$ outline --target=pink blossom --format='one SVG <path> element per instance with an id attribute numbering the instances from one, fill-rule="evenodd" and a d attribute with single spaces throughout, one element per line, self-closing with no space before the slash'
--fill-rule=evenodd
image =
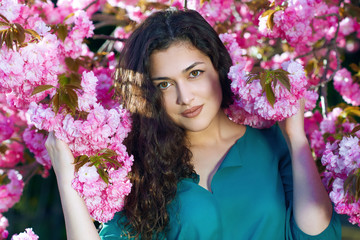
<path id="1" fill-rule="evenodd" d="M 114 97 L 115 90 L 111 89 L 114 83 L 113 80 L 113 76 L 114 70 L 110 67 L 108 68 L 99 68 L 94 71 L 94 73 L 98 80 L 98 84 L 96 86 L 96 95 L 99 103 L 105 107 L 107 109 L 115 108 L 119 106 L 119 101 L 114 100 L 113 95 Z"/>
<path id="2" fill-rule="evenodd" d="M 313 112 L 307 111 L 309 112 L 305 112 L 304 117 L 305 115 L 304 121 L 304 125 L 305 131 L 308 137 L 313 131 L 318 130 L 319 130 L 319 125 L 323 118 L 320 112 L 318 111 Z"/>
<path id="3" fill-rule="evenodd" d="M 0 213 L 0 239 L 5 239 L 7 238 L 9 234 L 7 230 L 6 229 L 9 225 L 7 218 L 5 217 Z"/>
<path id="4" fill-rule="evenodd" d="M 91 183 L 96 181 L 99 179 L 99 175 L 95 166 L 91 166 L 85 165 L 81 167 L 78 172 L 79 177 L 79 181 L 83 183 L 87 182 Z"/>
<path id="5" fill-rule="evenodd" d="M 210 2 L 205 1 L 201 7 L 202 8 L 197 9 L 198 12 L 208 21 L 210 25 L 214 26 L 216 22 L 222 22 L 226 20 L 231 14 L 231 5 L 233 2 L 233 0 L 227 0 L 223 1 L 217 0 L 213 0 Z"/>
<path id="6" fill-rule="evenodd" d="M 353 80 L 351 74 L 347 69 L 344 68 L 338 71 L 337 71 L 334 77 L 334 86 L 336 90 L 340 93 L 345 101 L 350 104 L 355 105 L 360 105 L 360 87 L 358 83 L 353 82 Z"/>
<path id="7" fill-rule="evenodd" d="M 353 170 L 360 167 L 360 153 L 359 138 L 357 137 L 352 137 L 354 136 L 346 137 L 345 135 L 339 144 L 339 155 L 341 156 L 346 167 L 346 169 L 345 173 L 349 173 Z"/>
<path id="8" fill-rule="evenodd" d="M 14 125 L 13 121 L 9 118 L 6 117 L 1 114 L 0 115 L 0 143 L 8 139 L 13 135 L 14 131 Z"/>
<path id="9" fill-rule="evenodd" d="M 124 28 L 122 27 L 117 27 L 114 31 L 114 37 L 122 39 L 126 39 L 130 36 L 130 32 L 126 32 Z M 117 41 L 114 46 L 117 51 L 120 52 L 123 48 L 124 44 L 125 43 L 121 41 Z"/>
<path id="10" fill-rule="evenodd" d="M 323 152 L 324 152 L 325 147 L 325 143 L 321 132 L 317 130 L 316 130 L 311 133 L 310 138 L 311 148 L 314 149 L 316 156 L 321 157 Z"/>
<path id="11" fill-rule="evenodd" d="M 7 149 L 2 155 L 0 152 L 0 167 L 10 168 L 14 167 L 20 162 L 24 161 L 23 154 L 24 149 L 23 145 L 15 141 L 9 142 L 11 143 L 4 145 L 8 148 Z"/>
<path id="12" fill-rule="evenodd" d="M 340 24 L 339 33 L 343 35 L 344 36 L 346 36 L 354 32 L 355 31 L 356 23 L 356 18 L 351 18 L 347 17 L 342 20 L 341 20 Z"/>
<path id="13" fill-rule="evenodd" d="M 90 213 L 97 221 L 106 222 L 113 218 L 114 214 L 122 209 L 124 205 L 124 197 L 130 193 L 131 187 L 131 183 L 127 176 L 128 170 L 124 168 L 120 168 L 116 170 L 112 168 L 108 170 L 109 176 L 109 184 L 104 183 L 97 173 L 95 167 L 85 167 L 85 170 L 82 170 L 76 173 L 75 178 L 72 183 L 73 188 L 78 191 L 84 200 Z"/>
<path id="14" fill-rule="evenodd" d="M 36 161 L 42 165 L 47 169 L 51 169 L 51 161 L 47 151 L 45 147 L 45 143 L 47 136 L 43 135 L 45 134 L 40 133 L 36 130 L 32 130 L 30 125 L 24 132 L 23 135 L 23 139 L 28 149 L 34 154 Z"/>
<path id="15" fill-rule="evenodd" d="M 78 58 L 81 55 L 82 51 L 82 43 L 84 39 L 84 38 L 88 38 L 92 36 L 93 34 L 94 26 L 88 15 L 83 11 L 79 10 L 75 12 L 74 16 L 73 16 L 66 20 L 67 25 L 68 24 L 74 24 L 74 26 L 69 33 L 64 42 L 63 47 L 64 50 L 66 55 L 74 59 Z"/>
<path id="16" fill-rule="evenodd" d="M 272 84 L 276 100 L 273 107 L 271 106 L 262 90 L 259 80 L 256 79 L 249 84 L 246 83 L 247 77 L 244 71 L 244 63 L 233 65 L 230 69 L 228 76 L 232 81 L 231 87 L 236 99 L 235 103 L 240 104 L 240 108 L 242 108 L 250 115 L 256 115 L 260 116 L 260 119 L 265 119 L 271 121 L 280 121 L 295 114 L 299 109 L 300 105 L 298 100 L 305 96 L 307 81 L 303 68 L 299 63 L 292 61 L 282 63 L 282 68 L 290 73 L 289 78 L 291 86 L 290 93 L 280 82 L 275 88 Z M 237 109 L 233 107 L 230 109 Z"/>
<path id="17" fill-rule="evenodd" d="M 336 133 L 336 128 L 335 121 L 330 119 L 324 119 L 320 124 L 320 129 L 322 134 L 329 133 L 333 134 Z"/>
<path id="18" fill-rule="evenodd" d="M 304 95 L 305 103 L 305 111 L 309 111 L 313 110 L 316 106 L 316 103 L 319 97 L 319 94 L 315 91 L 307 90 Z"/>
<path id="19" fill-rule="evenodd" d="M 0 3 L 0 14 L 4 15 L 7 19 L 11 22 L 16 19 L 19 15 L 22 4 L 18 3 L 18 1 L 16 0 L 2 0 Z"/>
<path id="20" fill-rule="evenodd" d="M 33 231 L 32 228 L 27 228 L 24 230 L 26 231 L 19 234 L 16 234 L 12 236 L 11 240 L 37 240 L 39 239 L 39 235 L 38 237 Z"/>
<path id="21" fill-rule="evenodd" d="M 20 200 L 20 195 L 21 197 L 24 185 L 24 184 L 22 180 L 22 176 L 15 170 L 10 170 L 7 172 L 7 176 L 10 181 L 11 182 L 5 185 L 0 185 L 0 213 L 6 211 L 14 205 L 14 204 Z M 4 174 L 4 170 L 0 170 L 0 175 Z"/>

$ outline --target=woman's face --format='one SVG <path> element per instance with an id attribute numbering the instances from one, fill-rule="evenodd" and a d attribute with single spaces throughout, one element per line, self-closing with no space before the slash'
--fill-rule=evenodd
<path id="1" fill-rule="evenodd" d="M 168 49 L 154 51 L 150 57 L 150 75 L 154 85 L 158 87 L 162 92 L 165 110 L 172 120 L 179 126 L 188 131 L 198 132 L 207 128 L 219 114 L 221 110 L 220 108 L 222 100 L 222 92 L 218 74 L 213 65 L 209 57 L 197 49 L 188 42 L 175 42 Z"/>

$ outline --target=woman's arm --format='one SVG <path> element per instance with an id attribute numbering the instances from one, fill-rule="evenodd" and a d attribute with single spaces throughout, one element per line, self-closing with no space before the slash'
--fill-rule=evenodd
<path id="1" fill-rule="evenodd" d="M 322 183 L 309 146 L 304 130 L 304 102 L 302 99 L 301 104 L 301 109 L 296 115 L 281 122 L 279 124 L 285 138 L 288 144 L 292 159 L 293 177 L 293 212 L 296 223 L 301 230 L 307 234 L 312 235 L 316 235 L 320 233 L 328 226 L 332 216 L 332 206 L 328 195 Z"/>
<path id="2" fill-rule="evenodd" d="M 51 159 L 53 168 L 56 174 L 59 191 L 65 220 L 67 239 L 76 240 L 80 240 L 84 239 L 91 240 L 99 240 L 100 238 L 91 218 L 84 201 L 72 187 L 71 182 L 74 177 L 74 166 L 73 164 L 74 158 L 67 144 L 57 139 L 51 131 L 45 144 L 45 145 Z"/>

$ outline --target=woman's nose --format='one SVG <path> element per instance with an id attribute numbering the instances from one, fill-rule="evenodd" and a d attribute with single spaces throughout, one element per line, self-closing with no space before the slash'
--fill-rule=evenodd
<path id="1" fill-rule="evenodd" d="M 189 84 L 185 82 L 179 82 L 177 85 L 177 104 L 182 105 L 187 105 L 191 103 L 191 102 L 194 98 L 193 90 Z"/>

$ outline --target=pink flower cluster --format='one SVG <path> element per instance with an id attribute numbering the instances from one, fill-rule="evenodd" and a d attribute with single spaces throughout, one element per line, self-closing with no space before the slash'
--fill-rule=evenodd
<path id="1" fill-rule="evenodd" d="M 326 167 L 326 173 L 323 180 L 325 183 L 329 183 L 331 178 L 335 180 L 330 187 L 330 191 L 329 195 L 332 201 L 335 205 L 335 211 L 340 214 L 346 214 L 350 217 L 349 222 L 360 225 L 360 202 L 351 202 L 349 194 L 344 189 L 344 182 L 348 176 L 360 167 L 360 151 L 359 136 L 350 136 L 348 137 L 344 137 L 340 140 L 337 140 L 332 143 L 328 142 L 321 160 L 323 165 Z"/>
<path id="2" fill-rule="evenodd" d="M 20 200 L 20 195 L 21 197 L 24 185 L 24 184 L 22 180 L 22 176 L 15 170 L 10 170 L 5 173 L 3 170 L 0 170 L 0 175 L 2 175 L 6 174 L 8 178 L 11 182 L 5 185 L 0 185 L 0 213 L 5 212 L 10 208 L 17 202 Z"/>
<path id="3" fill-rule="evenodd" d="M 47 136 L 41 133 L 39 133 L 37 129 L 32 129 L 31 125 L 24 131 L 23 135 L 23 139 L 27 147 L 34 155 L 37 162 L 44 166 L 47 170 L 51 168 L 51 161 L 47 151 L 45 147 L 45 143 Z"/>
<path id="4" fill-rule="evenodd" d="M 24 147 L 23 145 L 15 141 L 12 141 L 5 145 L 7 148 L 7 150 L 3 153 L 4 154 L 0 153 L 0 167 L 10 168 L 14 167 L 20 162 L 24 161 L 23 155 Z"/>
<path id="5" fill-rule="evenodd" d="M 231 111 L 236 111 L 236 113 L 229 113 L 232 117 L 242 112 L 238 112 L 238 108 L 242 108 L 248 115 L 256 115 L 254 122 L 250 124 L 255 127 L 262 127 L 263 123 L 256 121 L 259 120 L 271 121 L 264 125 L 269 125 L 275 121 L 280 121 L 293 115 L 299 110 L 299 101 L 306 93 L 307 80 L 302 66 L 298 63 L 293 61 L 289 61 L 282 64 L 282 69 L 290 73 L 288 76 L 290 80 L 291 89 L 290 93 L 280 82 L 274 87 L 272 83 L 276 100 L 273 107 L 268 101 L 265 94 L 262 91 L 260 80 L 255 80 L 249 84 L 247 82 L 247 77 L 243 63 L 233 65 L 230 69 L 228 76 L 232 81 L 231 87 L 233 92 L 235 95 L 235 103 L 236 107 L 233 106 L 228 109 Z M 246 122 L 239 122 L 244 124 Z"/>
<path id="6" fill-rule="evenodd" d="M 268 67 L 280 67 L 290 73 L 289 77 L 291 86 L 291 93 L 282 84 L 278 84 L 274 90 L 276 101 L 273 107 L 269 104 L 258 79 L 249 84 L 246 83 L 248 75 L 246 74 L 253 68 L 253 61 L 247 55 L 247 50 L 239 46 L 236 34 L 230 34 L 226 33 L 219 36 L 225 45 L 231 56 L 233 63 L 228 76 L 232 81 L 231 88 L 235 95 L 234 103 L 226 111 L 232 120 L 238 123 L 248 125 L 259 128 L 264 128 L 273 125 L 276 121 L 280 121 L 295 114 L 299 108 L 298 100 L 305 96 L 306 100 L 306 109 L 311 111 L 315 106 L 319 95 L 314 91 L 306 91 L 308 82 L 302 67 L 299 63 L 292 61 L 281 59 L 276 65 L 273 61 Z"/>
<path id="7" fill-rule="evenodd" d="M 350 104 L 355 105 L 355 106 L 360 105 L 360 86 L 358 83 L 354 82 L 350 72 L 345 68 L 340 69 L 342 70 L 337 71 L 334 77 L 334 87 L 342 96 L 345 101 Z"/>
<path id="8" fill-rule="evenodd" d="M 83 43 L 84 38 L 90 38 L 93 34 L 94 26 L 87 13 L 81 10 L 77 10 L 73 16 L 66 20 L 66 24 L 73 25 L 64 42 L 63 47 L 65 55 L 74 59 L 75 59 L 82 55 L 86 55 L 82 52 L 84 47 L 86 52 L 89 51 L 86 44 Z"/>
<path id="9" fill-rule="evenodd" d="M 112 219 L 115 213 L 123 209 L 125 197 L 130 193 L 132 185 L 127 177 L 129 169 L 121 168 L 117 169 L 111 168 L 108 171 L 110 181 L 107 185 L 100 177 L 96 170 L 95 166 L 83 165 L 75 175 L 76 176 L 72 183 L 73 188 L 79 192 L 80 196 L 84 199 L 91 216 L 98 221 L 102 222 L 106 222 Z M 121 156 L 117 160 L 122 161 Z"/>
<path id="10" fill-rule="evenodd" d="M 55 114 L 50 107 L 42 104 L 31 103 L 29 108 L 28 115 L 29 123 L 33 124 L 36 128 L 55 132 L 55 136 L 68 144 L 75 157 L 82 155 L 95 156 L 101 150 L 106 148 L 114 150 L 117 154 L 116 160 L 123 166 L 116 170 L 109 165 L 108 173 L 110 177 L 109 184 L 104 183 L 97 172 L 95 167 L 91 168 L 81 167 L 72 183 L 74 187 L 84 199 L 93 218 L 99 221 L 106 221 L 110 220 L 115 212 L 120 210 L 123 206 L 124 197 L 129 194 L 131 187 L 127 174 L 131 169 L 133 158 L 127 154 L 126 148 L 122 143 L 131 128 L 131 121 L 129 112 L 119 106 L 107 109 L 97 102 L 96 93 L 96 88 L 98 80 L 95 76 L 93 72 L 83 72 L 82 81 L 83 93 L 79 93 L 79 109 L 88 112 L 86 119 L 75 119 L 69 114 Z"/>
<path id="11" fill-rule="evenodd" d="M 205 1 L 201 7 L 196 9 L 209 23 L 209 24 L 213 26 L 218 22 L 223 22 L 228 19 L 231 15 L 231 5 L 232 5 L 234 1 L 232 0 L 212 0 L 211 2 Z"/>
<path id="12" fill-rule="evenodd" d="M 57 75 L 63 71 L 59 68 L 60 62 L 59 57 L 60 55 L 58 50 L 59 42 L 56 36 L 50 33 L 50 28 L 45 25 L 41 18 L 37 17 L 28 18 L 24 26 L 22 27 L 36 30 L 41 37 L 41 40 L 29 43 L 24 47 L 20 48 L 19 51 L 8 50 L 5 45 L 1 48 L 0 57 L 2 60 L 0 63 L 0 94 L 5 94 L 8 103 L 19 108 L 26 108 L 31 101 L 41 101 L 51 90 L 32 96 L 31 95 L 33 89 L 37 86 L 46 84 L 55 85 L 57 84 Z M 29 41 L 31 37 L 27 34 L 27 41 Z M 23 21 L 20 18 L 18 22 Z"/>
<path id="13" fill-rule="evenodd" d="M 338 121 L 339 116 L 343 113 L 343 109 L 337 107 L 327 114 L 325 118 L 318 112 L 311 114 L 307 113 L 308 116 L 305 117 L 305 130 L 310 142 L 311 147 L 315 153 L 316 157 L 320 159 L 323 156 L 327 142 L 333 143 L 338 137 L 344 134 L 349 134 L 355 126 L 355 123 L 350 122 L 346 120 L 345 122 Z M 360 138 L 360 133 L 358 132 L 355 134 Z"/>
<path id="14" fill-rule="evenodd" d="M 9 234 L 7 230 L 6 229 L 9 225 L 7 218 L 5 217 L 0 213 L 0 240 L 5 239 L 7 238 Z"/>
<path id="15" fill-rule="evenodd" d="M 9 118 L 5 116 L 0 113 L 0 143 L 8 139 L 13 135 L 14 131 L 14 125 L 13 121 Z"/>
<path id="16" fill-rule="evenodd" d="M 115 90 L 113 89 L 112 88 L 113 84 L 113 80 L 114 68 L 110 66 L 109 68 L 100 68 L 94 69 L 94 73 L 97 79 L 98 79 L 98 83 L 96 86 L 96 93 L 98 102 L 103 106 L 108 109 L 113 108 L 115 108 L 119 106 L 119 102 L 114 99 Z M 112 56 L 111 55 L 109 60 L 111 60 Z"/>
<path id="17" fill-rule="evenodd" d="M 33 232 L 32 228 L 28 228 L 24 230 L 26 231 L 19 234 L 16 234 L 12 236 L 11 240 L 38 240 L 39 238 L 39 236 L 38 236 Z"/>
<path id="18" fill-rule="evenodd" d="M 335 211 L 341 214 L 346 214 L 350 216 L 349 221 L 354 224 L 356 223 L 360 225 L 360 202 L 350 203 L 350 195 L 344 191 L 344 182 L 346 178 L 356 170 L 360 168 L 360 133 L 359 131 L 354 134 L 350 134 L 356 124 L 343 119 L 342 118 L 344 110 L 340 108 L 335 108 L 323 118 L 319 112 L 315 112 L 314 114 L 307 114 L 305 121 L 305 128 L 307 135 L 310 139 L 311 147 L 318 159 L 321 159 L 321 163 L 325 166 L 326 170 L 322 174 L 324 184 L 328 190 L 331 199 L 335 206 Z"/>
<path id="19" fill-rule="evenodd" d="M 270 30 L 266 24 L 270 15 L 262 16 L 259 19 L 259 31 L 268 37 L 286 39 L 289 44 L 294 47 L 300 52 L 304 50 L 309 50 L 309 46 L 323 37 L 330 39 L 332 38 L 336 24 L 336 17 L 328 17 L 320 18 L 324 15 L 338 12 L 338 7 L 332 6 L 330 7 L 322 1 L 314 0 L 302 1 L 304 0 L 292 0 L 290 1 L 286 1 L 287 6 L 283 4 L 276 6 L 280 9 L 277 8 L 273 16 L 273 28 Z M 276 4 L 282 3 L 280 2 Z"/>

